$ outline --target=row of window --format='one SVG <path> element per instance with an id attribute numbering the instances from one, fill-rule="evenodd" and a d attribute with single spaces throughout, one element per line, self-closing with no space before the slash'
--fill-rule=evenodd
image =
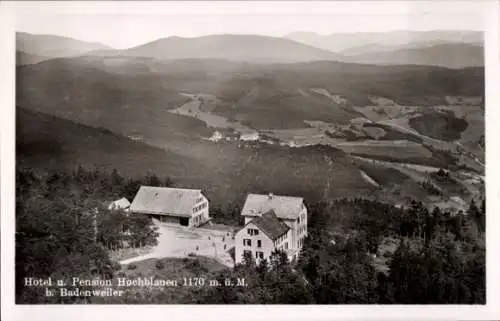
<path id="1" fill-rule="evenodd" d="M 264 252 L 258 251 L 256 251 L 255 254 L 255 258 L 259 259 L 263 259 L 264 257 Z M 252 252 L 248 250 L 244 250 L 243 252 L 246 257 L 247 255 L 252 256 Z"/>
<path id="2" fill-rule="evenodd" d="M 306 231 L 306 226 L 300 226 L 298 229 L 298 233 L 299 235 Z"/>
<path id="3" fill-rule="evenodd" d="M 196 202 L 197 203 L 201 203 L 203 201 L 203 197 L 201 197 L 197 199 Z"/>
<path id="4" fill-rule="evenodd" d="M 275 241 L 274 245 L 277 246 L 284 241 L 287 235 L 288 234 L 284 234 L 277 239 Z"/>
<path id="5" fill-rule="evenodd" d="M 252 246 L 252 240 L 250 239 L 243 239 L 243 246 Z M 257 247 L 262 247 L 262 242 L 261 240 L 257 240 Z"/>
<path id="6" fill-rule="evenodd" d="M 297 223 L 304 222 L 306 218 L 306 215 L 303 213 L 298 217 L 297 222 Z"/>
<path id="7" fill-rule="evenodd" d="M 207 207 L 209 205 L 206 202 L 202 204 L 193 208 L 193 213 L 199 212 L 198 211 L 203 209 Z"/>

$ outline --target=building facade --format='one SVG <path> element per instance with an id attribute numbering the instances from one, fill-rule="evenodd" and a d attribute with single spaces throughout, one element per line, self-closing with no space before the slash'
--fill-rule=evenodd
<path id="1" fill-rule="evenodd" d="M 173 188 L 145 186 L 141 186 L 130 207 L 130 213 L 136 213 L 145 214 L 158 221 L 171 224 L 190 227 L 196 227 L 201 225 L 210 220 L 209 211 L 209 201 L 201 190 Z"/>
<path id="2" fill-rule="evenodd" d="M 242 237 L 246 234 L 244 230 L 248 224 L 258 219 L 256 222 L 262 224 L 259 219 L 266 213 L 272 211 L 280 222 L 287 226 L 288 230 L 284 237 L 274 244 L 276 240 L 273 240 L 274 248 L 284 250 L 291 261 L 297 258 L 303 246 L 307 233 L 307 209 L 302 198 L 298 197 L 281 196 L 270 194 L 266 195 L 258 194 L 249 194 L 241 213 L 245 219 L 245 227 L 236 234 L 243 233 L 238 237 Z M 241 262 L 242 257 L 240 257 L 245 249 L 245 245 L 241 242 L 235 239 L 235 258 L 236 262 Z"/>
<path id="3" fill-rule="evenodd" d="M 235 234 L 235 259 L 236 263 L 243 263 L 245 254 L 249 255 L 255 260 L 257 264 L 264 259 L 268 259 L 274 250 L 281 250 L 288 253 L 290 245 L 290 228 L 277 217 L 275 213 L 271 210 L 261 216 L 250 221 L 241 229 Z"/>

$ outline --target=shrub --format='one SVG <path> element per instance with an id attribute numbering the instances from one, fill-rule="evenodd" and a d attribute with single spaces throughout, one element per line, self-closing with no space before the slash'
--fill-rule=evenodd
<path id="1" fill-rule="evenodd" d="M 138 267 L 134 264 L 129 264 L 127 268 L 130 270 L 134 270 Z"/>
<path id="2" fill-rule="evenodd" d="M 159 270 L 163 269 L 165 266 L 164 262 L 160 260 L 157 260 L 155 264 L 156 268 Z"/>

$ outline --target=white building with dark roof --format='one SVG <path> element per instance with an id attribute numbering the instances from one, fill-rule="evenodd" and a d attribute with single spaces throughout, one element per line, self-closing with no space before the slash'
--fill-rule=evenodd
<path id="1" fill-rule="evenodd" d="M 287 226 L 288 230 L 285 235 L 282 243 L 275 248 L 285 250 L 290 260 L 297 257 L 303 245 L 305 237 L 307 236 L 307 209 L 302 198 L 298 197 L 285 196 L 281 196 L 270 194 L 266 195 L 258 194 L 249 194 L 246 200 L 241 213 L 245 218 L 245 227 L 239 231 L 235 240 L 235 258 L 236 262 L 241 262 L 242 256 L 245 250 L 250 250 L 255 258 L 260 258 L 256 255 L 257 249 L 248 245 L 248 241 L 242 241 L 252 235 L 250 243 L 254 243 L 259 241 L 264 242 L 256 235 L 245 234 L 249 224 L 257 225 L 262 234 L 258 235 L 268 235 L 264 231 L 267 226 L 276 226 L 276 220 L 273 218 L 269 218 L 271 212 L 281 224 L 281 226 Z M 242 239 L 238 241 L 238 235 Z"/>
<path id="2" fill-rule="evenodd" d="M 130 207 L 130 212 L 137 213 L 146 214 L 159 221 L 183 226 L 196 227 L 210 220 L 209 213 L 209 201 L 200 189 L 188 189 L 146 186 L 141 186 Z"/>
<path id="3" fill-rule="evenodd" d="M 236 263 L 242 263 L 245 254 L 251 255 L 257 263 L 264 259 L 268 259 L 274 250 L 280 250 L 290 255 L 288 259 L 292 259 L 294 251 L 290 247 L 290 228 L 281 220 L 277 217 L 274 211 L 270 210 L 262 215 L 250 221 L 239 231 L 235 234 L 235 259 Z"/>

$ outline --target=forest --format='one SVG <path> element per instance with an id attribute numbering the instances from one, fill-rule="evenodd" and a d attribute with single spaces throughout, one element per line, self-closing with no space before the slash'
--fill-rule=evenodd
<path id="1" fill-rule="evenodd" d="M 152 222 L 148 217 L 139 215 L 127 216 L 124 212 L 108 210 L 105 203 L 123 196 L 132 199 L 141 184 L 160 186 L 167 186 L 172 183 L 168 178 L 161 180 L 154 175 L 147 175 L 142 179 L 126 180 L 115 171 L 108 173 L 97 170 L 87 170 L 79 166 L 74 172 L 68 173 L 63 171 L 43 172 L 27 169 L 18 169 L 16 173 L 16 255 L 15 259 L 16 273 L 16 303 L 68 303 L 75 299 L 60 297 L 45 297 L 44 288 L 24 286 L 24 277 L 64 279 L 75 277 L 86 279 L 94 277 L 111 278 L 120 267 L 118 263 L 111 260 L 109 256 L 110 251 L 122 248 L 127 244 L 133 247 L 140 247 L 156 244 L 158 235 L 153 228 Z"/>
<path id="2" fill-rule="evenodd" d="M 206 273 L 215 278 L 245 278 L 248 287 L 229 287 L 201 288 L 184 295 L 174 296 L 174 301 L 162 302 L 161 296 L 145 295 L 143 303 L 274 304 L 484 304 L 486 296 L 485 269 L 485 199 L 472 201 L 467 212 L 454 215 L 436 208 L 430 211 L 422 203 L 414 201 L 403 208 L 371 200 L 356 199 L 328 199 L 306 202 L 309 210 L 309 236 L 298 262 L 288 262 L 286 256 L 278 252 L 258 266 L 249 258 L 233 269 Z M 71 172 L 58 171 L 48 172 L 17 168 L 16 180 L 16 303 L 81 303 L 73 298 L 45 297 L 40 288 L 24 287 L 23 278 L 32 276 L 64 279 L 71 276 L 112 278 L 121 267 L 110 259 L 109 253 L 127 244 L 136 247 L 156 244 L 157 235 L 149 218 L 138 215 L 128 216 L 123 212 L 107 210 L 105 203 L 126 196 L 130 202 L 141 184 L 156 186 L 176 186 L 169 177 L 160 178 L 150 172 L 141 179 L 124 178 L 116 171 L 106 172 L 80 167 Z M 232 204 L 225 209 L 213 208 L 215 221 L 238 225 L 239 204 Z M 388 254 L 381 249 L 388 238 L 397 244 L 395 251 Z M 378 269 L 375 260 L 386 256 L 387 271 Z M 94 298 L 87 298 L 85 303 L 93 303 Z M 112 301 L 103 303 L 128 303 Z"/>

